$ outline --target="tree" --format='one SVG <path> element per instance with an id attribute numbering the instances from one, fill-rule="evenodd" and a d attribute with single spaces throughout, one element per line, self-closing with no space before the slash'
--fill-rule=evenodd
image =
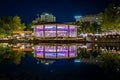
<path id="1" fill-rule="evenodd" d="M 13 30 L 22 30 L 26 27 L 25 26 L 22 22 L 21 24 L 21 20 L 19 16 L 14 16 L 13 19 Z"/>
<path id="2" fill-rule="evenodd" d="M 77 21 L 73 24 L 77 25 L 77 33 L 80 34 L 81 32 L 81 22 L 79 21 Z"/>
<path id="3" fill-rule="evenodd" d="M 91 29 L 93 33 L 100 32 L 101 30 L 101 25 L 100 25 L 96 22 L 94 22 L 90 25 L 92 25 L 92 28 Z"/>
<path id="4" fill-rule="evenodd" d="M 21 58 L 25 56 L 25 52 L 21 51 L 14 51 L 10 48 L 8 47 L 4 47 L 0 46 L 0 63 L 12 63 L 19 64 L 21 60 Z"/>
<path id="5" fill-rule="evenodd" d="M 105 74 L 110 75 L 108 76 L 112 77 L 119 74 L 120 64 L 120 54 L 118 52 L 114 53 L 115 52 L 111 53 L 107 52 L 103 52 L 102 54 L 101 52 L 102 66 L 104 70 Z"/>
<path id="6" fill-rule="evenodd" d="M 26 27 L 25 26 L 22 22 L 21 24 L 21 20 L 19 16 L 13 16 L 15 17 L 10 16 L 6 16 L 5 18 L 4 16 L 0 18 L 0 32 L 1 30 L 4 34 L 8 34 L 8 35 L 12 33 L 13 30 L 22 30 Z"/>
<path id="7" fill-rule="evenodd" d="M 33 30 L 32 26 L 35 26 L 33 25 L 35 24 L 31 23 L 27 25 L 27 30 Z"/>
<path id="8" fill-rule="evenodd" d="M 27 25 L 27 30 L 33 30 L 33 26 L 35 25 L 44 24 L 48 22 L 42 21 L 41 20 L 39 17 L 37 18 Z"/>
<path id="9" fill-rule="evenodd" d="M 83 33 L 87 33 L 91 32 L 92 27 L 90 22 L 82 22 L 81 29 L 83 32 Z"/>
<path id="10" fill-rule="evenodd" d="M 109 30 L 115 30 L 115 31 L 120 29 L 120 17 L 119 19 L 120 15 L 120 8 L 118 7 L 113 4 L 109 4 L 109 5 L 105 10 L 102 17 L 103 18 L 102 25 L 102 31 Z"/>

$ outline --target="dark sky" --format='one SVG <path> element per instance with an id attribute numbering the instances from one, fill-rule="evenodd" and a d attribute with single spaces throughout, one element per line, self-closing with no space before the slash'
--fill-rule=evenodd
<path id="1" fill-rule="evenodd" d="M 30 22 L 37 17 L 36 14 L 41 14 L 42 12 L 46 12 L 54 14 L 56 17 L 58 22 L 69 22 L 74 21 L 74 16 L 77 15 L 83 15 L 81 16 L 88 14 L 95 14 L 101 12 L 103 12 L 105 8 L 106 8 L 109 3 L 115 3 L 115 4 L 120 6 L 120 0 L 0 0 L 0 16 L 12 16 L 16 15 L 20 16 L 23 22 L 28 23 Z"/>

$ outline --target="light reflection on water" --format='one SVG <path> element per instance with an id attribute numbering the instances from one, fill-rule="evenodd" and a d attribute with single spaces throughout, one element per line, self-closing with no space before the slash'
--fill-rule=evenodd
<path id="1" fill-rule="evenodd" d="M 40 59 L 55 59 L 53 60 L 58 59 L 71 59 L 71 58 L 75 59 L 75 62 L 92 63 L 97 64 L 97 63 L 101 63 L 102 62 L 101 55 L 101 54 L 105 53 L 109 53 L 109 54 L 113 53 L 116 54 L 114 53 L 120 54 L 120 44 L 116 43 L 101 43 L 103 44 L 99 43 L 98 44 L 94 43 L 88 43 L 84 44 L 80 43 L 79 44 L 75 43 L 71 44 L 51 44 L 45 43 L 41 44 L 25 43 L 10 44 L 8 43 L 0 43 L 0 46 L 4 48 L 1 48 L 6 51 L 8 51 L 6 48 L 10 49 L 9 50 L 10 51 L 14 53 L 23 53 L 25 55 L 27 53 L 31 53 L 32 57 L 36 58 L 37 60 Z M 6 52 L 8 53 L 10 52 Z"/>
<path id="2" fill-rule="evenodd" d="M 51 66 L 49 65 L 55 65 L 55 64 L 59 65 L 63 63 L 66 64 L 70 65 L 69 64 L 70 61 L 72 60 L 73 63 L 79 63 L 79 64 L 83 63 L 87 65 L 90 64 L 94 64 L 98 66 L 103 69 L 105 74 L 112 76 L 114 75 L 118 75 L 120 74 L 119 69 L 120 71 L 120 44 L 118 43 L 97 43 L 99 44 L 94 43 L 90 43 L 82 44 L 83 43 L 75 44 L 77 43 L 71 44 L 50 44 L 46 43 L 42 44 L 24 43 L 11 44 L 5 43 L 0 43 L 0 63 L 5 64 L 12 64 L 14 63 L 20 65 L 25 63 L 25 61 L 21 61 L 26 58 L 26 55 L 33 59 L 35 63 L 35 64 Z M 55 70 L 50 70 L 50 72 L 53 72 Z M 62 63 L 58 62 L 62 60 Z M 64 63 L 66 61 L 67 59 L 67 63 Z M 28 61 L 29 62 L 32 60 Z"/>

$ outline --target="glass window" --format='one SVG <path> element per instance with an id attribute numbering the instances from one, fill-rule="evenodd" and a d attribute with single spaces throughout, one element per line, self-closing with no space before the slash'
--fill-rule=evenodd
<path id="1" fill-rule="evenodd" d="M 74 26 L 69 26 L 69 37 L 77 37 L 77 29 L 76 28 L 78 27 Z"/>
<path id="2" fill-rule="evenodd" d="M 57 58 L 64 58 L 68 57 L 68 46 L 58 46 L 57 49 Z"/>
<path id="3" fill-rule="evenodd" d="M 56 25 L 45 25 L 45 37 L 56 37 Z"/>
<path id="4" fill-rule="evenodd" d="M 43 25 L 39 25 L 35 27 L 34 30 L 34 35 L 37 37 L 43 37 L 44 36 L 43 31 Z"/>
<path id="5" fill-rule="evenodd" d="M 56 58 L 56 46 L 45 46 L 45 58 Z"/>
<path id="6" fill-rule="evenodd" d="M 69 57 L 75 57 L 76 55 L 76 46 L 69 46 Z"/>
<path id="7" fill-rule="evenodd" d="M 57 37 L 68 37 L 68 25 L 58 25 L 57 28 Z"/>
<path id="8" fill-rule="evenodd" d="M 57 31 L 57 37 L 68 37 L 68 31 Z"/>
<path id="9" fill-rule="evenodd" d="M 43 50 L 44 46 L 37 46 L 36 45 L 35 50 L 36 57 L 40 57 L 43 58 L 44 51 Z"/>
<path id="10" fill-rule="evenodd" d="M 56 31 L 56 25 L 45 25 L 45 31 Z"/>
<path id="11" fill-rule="evenodd" d="M 45 37 L 56 37 L 56 31 L 45 31 Z"/>

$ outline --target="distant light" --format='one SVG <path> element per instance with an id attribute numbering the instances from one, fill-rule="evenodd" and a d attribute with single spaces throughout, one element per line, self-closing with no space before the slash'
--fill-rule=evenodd
<path id="1" fill-rule="evenodd" d="M 87 48 L 87 46 L 83 45 L 81 45 L 80 48 Z"/>
<path id="2" fill-rule="evenodd" d="M 76 63 L 80 63 L 80 59 L 75 59 L 74 62 Z"/>
<path id="3" fill-rule="evenodd" d="M 47 63 L 46 61 L 45 65 L 49 65 L 48 61 Z"/>
<path id="4" fill-rule="evenodd" d="M 35 28 L 35 26 L 30 27 L 33 28 Z"/>
<path id="5" fill-rule="evenodd" d="M 45 15 L 50 15 L 47 13 L 45 13 Z"/>
<path id="6" fill-rule="evenodd" d="M 83 16 L 74 16 L 75 19 L 81 18 Z"/>

